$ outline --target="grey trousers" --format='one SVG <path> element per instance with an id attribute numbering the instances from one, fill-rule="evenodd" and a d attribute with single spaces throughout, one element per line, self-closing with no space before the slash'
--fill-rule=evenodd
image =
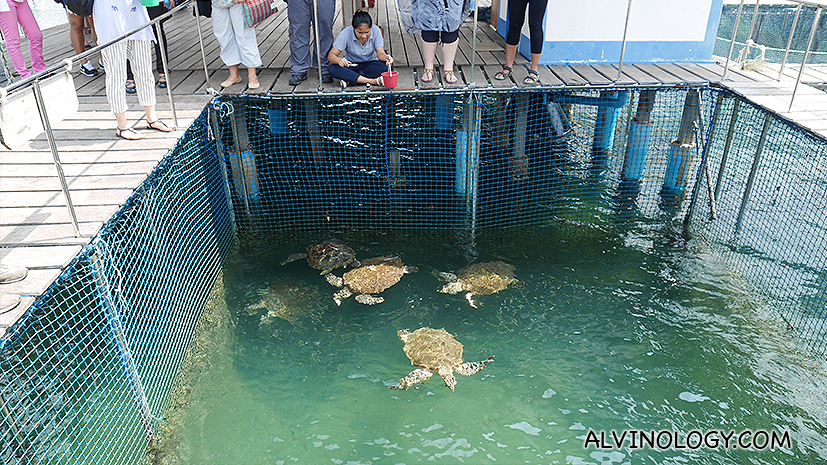
<path id="1" fill-rule="evenodd" d="M 312 67 L 318 66 L 315 43 L 311 43 L 311 38 L 314 33 L 314 15 L 313 10 L 314 0 L 289 0 L 288 5 L 289 35 L 291 55 L 290 62 L 292 74 L 304 74 Z M 333 35 L 332 28 L 336 4 L 336 0 L 316 0 L 318 7 L 318 18 L 319 40 L 322 57 L 322 74 L 327 76 L 329 64 L 327 57 L 329 51 L 333 43 Z"/>

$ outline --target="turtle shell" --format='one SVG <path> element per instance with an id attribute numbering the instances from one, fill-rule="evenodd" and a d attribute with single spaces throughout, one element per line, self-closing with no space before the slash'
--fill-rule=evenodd
<path id="1" fill-rule="evenodd" d="M 507 288 L 507 286 L 515 281 L 514 276 L 515 266 L 501 261 L 488 262 L 473 264 L 463 269 L 458 275 L 458 279 L 462 284 L 463 290 L 478 295 L 491 295 Z"/>
<path id="2" fill-rule="evenodd" d="M 355 253 L 352 248 L 342 243 L 335 241 L 326 241 L 319 244 L 313 245 L 309 247 L 306 257 L 307 262 L 312 268 L 320 270 L 331 270 L 349 264 L 355 260 Z"/>
<path id="3" fill-rule="evenodd" d="M 375 294 L 380 293 L 398 282 L 405 272 L 404 265 L 399 257 L 379 257 L 363 261 L 360 266 L 349 271 L 343 275 L 344 284 L 354 292 L 360 294 Z"/>
<path id="4" fill-rule="evenodd" d="M 463 363 L 463 345 L 459 342 L 449 333 L 443 329 L 434 329 L 423 327 L 411 333 L 404 331 L 398 331 L 399 336 L 405 343 L 403 350 L 413 365 L 433 370 L 437 370 L 442 367 L 455 367 Z"/>

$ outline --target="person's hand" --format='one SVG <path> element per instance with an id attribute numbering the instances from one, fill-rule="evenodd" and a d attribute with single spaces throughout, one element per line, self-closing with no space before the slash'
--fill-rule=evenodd
<path id="1" fill-rule="evenodd" d="M 340 58 L 338 64 L 342 67 L 348 67 L 352 64 L 349 61 L 344 58 Z"/>
<path id="2" fill-rule="evenodd" d="M 389 55 L 387 55 L 386 63 L 390 66 L 394 61 L 393 58 Z"/>

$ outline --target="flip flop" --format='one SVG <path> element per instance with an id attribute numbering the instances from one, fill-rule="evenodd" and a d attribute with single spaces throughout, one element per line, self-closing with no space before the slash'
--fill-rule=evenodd
<path id="1" fill-rule="evenodd" d="M 171 132 L 175 130 L 175 128 L 169 126 L 159 119 L 155 120 L 157 121 L 151 122 L 147 122 L 147 129 L 151 129 L 166 133 Z M 154 126 L 158 124 L 162 126 Z"/>
<path id="2" fill-rule="evenodd" d="M 433 80 L 434 76 L 434 69 L 425 69 L 421 78 L 419 79 L 423 82 L 430 82 Z"/>
<path id="3" fill-rule="evenodd" d="M 507 66 L 503 66 L 503 69 L 495 74 L 494 77 L 497 80 L 504 80 L 508 78 L 511 74 L 512 72 L 512 68 Z"/>
<path id="4" fill-rule="evenodd" d="M 144 136 L 130 128 L 126 128 L 122 129 L 117 127 L 115 135 L 126 140 L 139 140 L 144 138 Z M 128 137 L 123 134 L 125 133 L 134 135 L 134 137 Z"/>
<path id="5" fill-rule="evenodd" d="M 445 71 L 444 72 L 444 78 L 446 82 L 447 83 L 452 84 L 457 82 L 458 80 L 453 70 L 447 70 Z"/>

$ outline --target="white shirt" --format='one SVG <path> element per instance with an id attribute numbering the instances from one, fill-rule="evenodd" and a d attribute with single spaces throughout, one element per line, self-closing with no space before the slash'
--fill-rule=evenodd
<path id="1" fill-rule="evenodd" d="M 149 18 L 146 8 L 137 0 L 95 0 L 93 7 L 93 15 L 95 27 L 99 44 L 104 44 L 148 22 Z M 138 40 L 155 41 L 155 37 L 151 27 L 147 27 L 128 37 L 127 40 Z"/>

